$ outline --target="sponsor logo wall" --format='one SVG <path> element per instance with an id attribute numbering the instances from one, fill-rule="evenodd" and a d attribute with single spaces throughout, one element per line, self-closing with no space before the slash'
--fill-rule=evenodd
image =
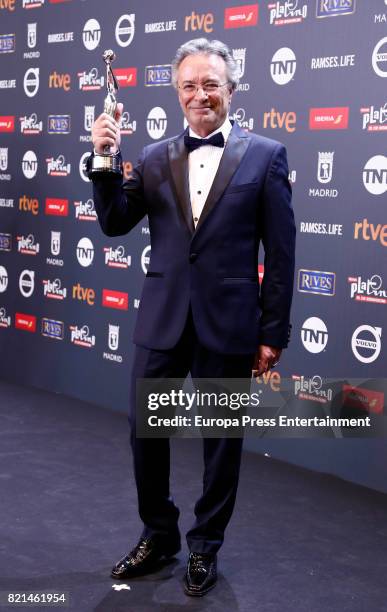
<path id="1" fill-rule="evenodd" d="M 387 151 L 384 136 L 387 129 L 387 5 L 385 0 L 359 0 L 261 1 L 250 4 L 203 1 L 163 4 L 118 0 L 107 8 L 104 3 L 91 0 L 0 0 L 0 362 L 2 376 L 125 410 L 128 402 L 128 374 L 133 352 L 131 339 L 145 275 L 151 258 L 149 230 L 145 219 L 128 236 L 109 238 L 103 235 L 96 218 L 91 185 L 85 174 L 85 161 L 91 149 L 91 128 L 103 105 L 105 78 L 102 51 L 112 47 L 118 56 L 114 68 L 120 87 L 118 98 L 125 105 L 121 126 L 125 178 L 129 177 L 143 146 L 178 134 L 185 126 L 171 81 L 171 64 L 176 48 L 187 39 L 203 36 L 226 41 L 239 67 L 240 81 L 229 116 L 243 128 L 283 142 L 287 146 L 298 234 L 292 338 L 279 367 L 281 375 L 295 379 L 295 399 L 324 399 L 322 377 L 385 377 L 387 322 Z M 351 408 L 365 405 L 368 394 L 348 385 L 345 397 Z M 263 274 L 263 253 L 259 254 L 259 277 Z"/>

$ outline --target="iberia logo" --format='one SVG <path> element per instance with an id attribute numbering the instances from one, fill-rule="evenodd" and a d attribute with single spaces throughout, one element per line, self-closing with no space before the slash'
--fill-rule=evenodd
<path id="1" fill-rule="evenodd" d="M 102 304 L 104 307 L 108 307 L 123 310 L 128 310 L 128 294 L 124 292 L 115 291 L 106 289 L 103 289 Z"/>
<path id="2" fill-rule="evenodd" d="M 252 4 L 248 5 L 245 5 L 234 7 L 225 8 L 224 25 L 225 29 L 237 28 L 242 27 L 249 26 L 253 26 L 257 25 L 258 19 L 258 4 Z"/>
<path id="3" fill-rule="evenodd" d="M 137 86 L 137 67 L 130 67 L 128 68 L 115 68 L 114 73 L 120 87 Z"/>
<path id="4" fill-rule="evenodd" d="M 68 216 L 68 199 L 46 198 L 45 205 L 45 215 Z"/>
<path id="5" fill-rule="evenodd" d="M 314 130 L 348 129 L 349 107 L 328 107 L 326 108 L 311 108 L 309 115 L 309 129 Z"/>
<path id="6" fill-rule="evenodd" d="M 13 132 L 15 129 L 15 116 L 0 116 L 0 132 Z"/>
<path id="7" fill-rule="evenodd" d="M 36 332 L 36 320 L 37 322 L 36 316 L 19 313 L 15 313 L 15 328 L 31 332 Z"/>

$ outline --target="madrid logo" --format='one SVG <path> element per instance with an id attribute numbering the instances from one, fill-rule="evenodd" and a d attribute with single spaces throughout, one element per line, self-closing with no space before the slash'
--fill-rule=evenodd
<path id="1" fill-rule="evenodd" d="M 333 172 L 333 162 L 334 152 L 318 152 L 318 164 L 317 177 L 319 182 L 323 184 L 329 183 L 331 181 Z"/>
<path id="2" fill-rule="evenodd" d="M 352 336 L 351 343 L 352 350 L 356 358 L 361 362 L 366 364 L 371 363 L 377 359 L 380 353 L 381 347 L 381 339 L 382 329 L 379 327 L 373 327 L 369 325 L 360 325 L 354 332 Z"/>
<path id="3" fill-rule="evenodd" d="M 368 192 L 374 195 L 383 195 L 387 190 L 387 157 L 383 155 L 376 155 L 369 159 L 363 170 L 363 183 Z"/>

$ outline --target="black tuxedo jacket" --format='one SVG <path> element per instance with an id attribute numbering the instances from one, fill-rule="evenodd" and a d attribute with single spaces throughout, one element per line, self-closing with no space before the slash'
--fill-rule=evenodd
<path id="1" fill-rule="evenodd" d="M 259 344 L 286 348 L 289 337 L 289 317 L 292 295 L 294 270 L 295 228 L 285 148 L 280 143 L 242 130 L 234 122 L 216 175 L 196 229 L 193 223 L 188 184 L 188 154 L 183 142 L 184 134 L 145 147 L 131 179 L 124 182 L 117 176 L 92 176 L 96 211 L 103 231 L 109 236 L 126 235 L 144 216 L 148 214 L 151 242 L 151 258 L 142 294 L 134 336 L 134 342 L 145 347 L 160 350 L 172 348 L 180 338 L 191 303 L 195 328 L 201 343 L 213 351 L 225 354 L 240 354 L 255 353 Z M 258 252 L 261 242 L 264 248 L 264 279 L 260 289 L 257 272 Z"/>

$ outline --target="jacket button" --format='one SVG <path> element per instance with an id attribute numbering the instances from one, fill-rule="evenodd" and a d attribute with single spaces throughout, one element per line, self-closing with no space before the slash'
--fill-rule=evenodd
<path id="1" fill-rule="evenodd" d="M 189 258 L 190 263 L 196 262 L 195 261 L 197 258 L 198 254 L 196 253 L 190 253 Z"/>

